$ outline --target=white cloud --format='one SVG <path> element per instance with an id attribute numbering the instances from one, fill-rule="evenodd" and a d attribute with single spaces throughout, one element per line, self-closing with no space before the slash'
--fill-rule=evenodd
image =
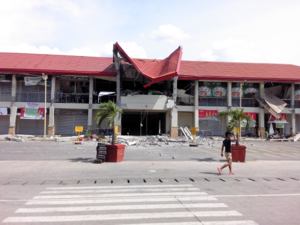
<path id="1" fill-rule="evenodd" d="M 176 26 L 171 24 L 163 24 L 165 25 L 160 25 L 157 29 L 152 32 L 152 37 L 156 39 L 163 40 L 172 43 L 180 43 L 184 40 L 189 38 L 191 36 L 183 31 L 183 30 Z"/>

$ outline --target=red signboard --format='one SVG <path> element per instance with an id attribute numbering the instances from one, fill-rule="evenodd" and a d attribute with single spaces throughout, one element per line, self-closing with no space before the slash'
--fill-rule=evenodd
<path id="1" fill-rule="evenodd" d="M 218 115 L 218 110 L 199 110 L 199 118 L 215 117 L 219 116 Z"/>
<path id="2" fill-rule="evenodd" d="M 279 117 L 281 118 L 277 119 L 272 115 L 270 115 L 269 120 L 269 122 L 276 121 L 274 120 L 279 121 L 287 121 L 287 115 L 283 113 L 279 115 L 281 116 Z"/>
<path id="3" fill-rule="evenodd" d="M 257 113 L 249 112 L 245 112 L 245 114 L 249 116 L 251 120 L 256 121 L 257 117 Z"/>

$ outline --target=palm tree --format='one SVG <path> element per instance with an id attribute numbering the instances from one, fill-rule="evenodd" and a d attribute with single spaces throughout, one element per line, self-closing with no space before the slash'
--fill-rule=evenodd
<path id="1" fill-rule="evenodd" d="M 229 118 L 229 122 L 227 127 L 228 131 L 232 132 L 234 129 L 235 128 L 237 129 L 236 136 L 236 145 L 239 145 L 239 138 L 241 134 L 241 122 L 244 120 L 246 120 L 246 127 L 249 126 L 250 117 L 248 115 L 244 113 L 243 109 L 233 109 L 235 110 L 230 110 L 222 112 L 219 113 L 220 116 L 228 116 Z"/>
<path id="2" fill-rule="evenodd" d="M 106 119 L 107 120 L 110 127 L 111 129 L 112 127 L 112 138 L 111 143 L 112 145 L 115 144 L 116 139 L 115 128 L 115 120 L 116 116 L 120 113 L 122 113 L 122 109 L 117 106 L 114 102 L 110 101 L 103 103 L 100 104 L 99 109 L 96 114 L 96 118 L 98 126 L 100 126 L 102 122 Z"/>

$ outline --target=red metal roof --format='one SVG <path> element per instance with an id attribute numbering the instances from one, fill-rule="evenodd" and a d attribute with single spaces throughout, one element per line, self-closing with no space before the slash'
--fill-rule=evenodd
<path id="1" fill-rule="evenodd" d="M 267 81 L 290 82 L 300 82 L 300 67 L 295 65 L 285 64 L 275 64 L 253 63 L 242 63 L 220 62 L 189 61 L 182 61 L 179 73 L 179 78 L 187 80 L 216 80 L 249 81 Z"/>
<path id="2" fill-rule="evenodd" d="M 145 85 L 145 87 L 149 86 L 154 83 L 156 83 L 160 81 L 169 79 L 178 75 L 179 70 L 181 61 L 182 51 L 181 47 L 179 47 L 175 50 L 167 57 L 164 59 L 160 60 L 152 59 L 154 60 L 144 59 L 135 59 L 128 56 L 128 55 L 117 42 L 114 45 L 114 49 L 118 51 L 121 56 L 126 60 L 133 65 L 136 70 L 143 75 L 151 80 L 151 82 Z"/>
<path id="3" fill-rule="evenodd" d="M 135 59 L 131 58 L 123 51 L 123 55 L 138 71 L 151 80 L 147 85 L 171 78 L 178 75 L 179 79 L 192 80 L 221 80 L 244 81 L 257 81 L 300 82 L 300 66 L 285 64 L 242 63 L 220 62 L 188 61 L 181 60 L 182 49 L 178 48 L 166 58 L 162 60 L 140 59 Z M 36 73 L 81 75 L 108 76 L 114 76 L 115 74 L 112 58 L 106 57 L 92 57 L 78 56 L 56 55 L 38 54 L 16 53 L 0 53 L 0 72 L 23 73 Z"/>
<path id="4" fill-rule="evenodd" d="M 39 54 L 17 53 L 0 53 L 0 71 L 6 72 L 25 73 L 23 72 L 34 73 L 61 74 L 88 75 L 95 75 L 110 76 L 115 75 L 115 71 L 112 65 L 112 58 L 108 57 L 93 57 L 77 56 L 57 55 Z"/>

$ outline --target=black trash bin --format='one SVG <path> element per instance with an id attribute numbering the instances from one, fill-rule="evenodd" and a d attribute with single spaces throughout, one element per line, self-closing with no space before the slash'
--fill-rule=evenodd
<path id="1" fill-rule="evenodd" d="M 96 149 L 96 162 L 98 163 L 102 163 L 106 160 L 105 159 L 107 151 L 107 148 L 105 143 L 98 143 Z"/>

